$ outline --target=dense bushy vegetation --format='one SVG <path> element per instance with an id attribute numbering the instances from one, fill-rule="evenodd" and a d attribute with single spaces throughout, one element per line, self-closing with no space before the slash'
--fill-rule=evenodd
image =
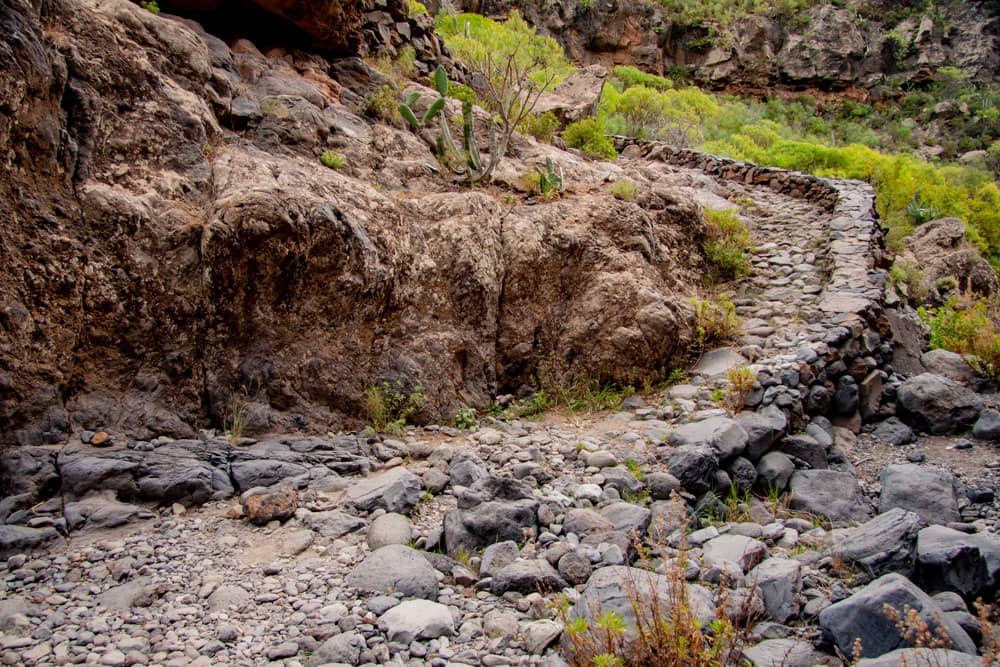
<path id="1" fill-rule="evenodd" d="M 862 179 L 872 183 L 877 192 L 879 213 L 890 230 L 890 243 L 896 243 L 917 225 L 935 217 L 954 215 L 968 222 L 970 236 L 996 267 L 1000 269 L 1000 190 L 995 179 L 1000 172 L 1000 88 L 974 82 L 958 68 L 942 68 L 920 87 L 902 91 L 890 80 L 870 105 L 847 101 L 821 107 L 810 96 L 759 101 L 710 94 L 693 87 L 679 87 L 671 80 L 628 67 L 615 67 L 601 97 L 597 117 L 572 124 L 562 132 L 565 143 L 598 159 L 615 159 L 614 143 L 605 135 L 620 134 L 660 140 L 739 159 L 826 176 Z M 519 56 L 543 64 L 533 76 L 563 78 L 573 70 L 556 41 L 538 35 L 515 11 L 503 24 L 474 14 L 438 15 L 438 30 L 461 61 L 472 62 L 486 52 L 504 52 L 517 45 Z M 722 25 L 749 13 L 780 14 L 802 10 L 811 0 L 659 0 L 684 23 Z M 964 157 L 962 163 L 954 159 L 971 151 L 981 151 Z M 548 127 L 538 134 L 547 138 Z"/>

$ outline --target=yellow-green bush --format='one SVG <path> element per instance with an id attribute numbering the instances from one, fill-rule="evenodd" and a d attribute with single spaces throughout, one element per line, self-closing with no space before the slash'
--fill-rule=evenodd
<path id="1" fill-rule="evenodd" d="M 418 15 L 425 14 L 429 14 L 426 6 L 417 0 L 407 0 L 408 12 L 408 16 L 412 18 Z"/>
<path id="2" fill-rule="evenodd" d="M 554 39 L 539 35 L 524 20 L 516 10 L 512 10 L 506 21 L 501 22 L 473 13 L 451 15 L 443 11 L 436 17 L 436 30 L 446 44 L 463 63 L 484 62 L 488 56 L 495 60 L 513 54 L 519 64 L 523 67 L 536 63 L 542 66 L 531 74 L 531 79 L 539 85 L 554 77 L 551 85 L 557 85 L 575 70 L 567 59 L 561 46 Z"/>
<path id="3" fill-rule="evenodd" d="M 704 215 L 706 227 L 706 240 L 703 247 L 707 257 L 720 278 L 739 278 L 749 273 L 749 259 L 747 252 L 750 246 L 749 231 L 739 219 L 735 209 L 726 210 L 706 210 Z"/>
<path id="4" fill-rule="evenodd" d="M 521 132 L 532 136 L 537 140 L 544 143 L 551 143 L 553 137 L 559 126 L 559 120 L 551 110 L 539 115 L 528 114 L 524 119 L 518 129 Z"/>
<path id="5" fill-rule="evenodd" d="M 995 300 L 988 300 L 970 295 L 963 295 L 952 299 L 939 308 L 928 309 L 920 308 L 918 312 L 931 329 L 930 346 L 935 349 L 945 349 L 964 355 L 971 355 L 970 360 L 974 368 L 983 375 L 995 379 L 1000 379 L 1000 305 Z"/>
<path id="6" fill-rule="evenodd" d="M 604 132 L 604 127 L 597 119 L 585 119 L 568 125 L 562 136 L 568 147 L 579 149 L 589 156 L 597 159 L 608 160 L 613 160 L 617 158 L 617 152 L 610 137 L 606 136 Z"/>
<path id="7" fill-rule="evenodd" d="M 628 179 L 619 179 L 614 182 L 611 187 L 611 194 L 617 199 L 627 201 L 633 201 L 638 197 L 639 188 L 635 183 Z"/>
<path id="8" fill-rule="evenodd" d="M 618 88 L 622 90 L 635 86 L 643 86 L 658 90 L 667 90 L 673 88 L 673 83 L 670 79 L 647 73 L 633 67 L 627 66 L 616 66 L 612 71 L 612 75 L 620 85 Z"/>

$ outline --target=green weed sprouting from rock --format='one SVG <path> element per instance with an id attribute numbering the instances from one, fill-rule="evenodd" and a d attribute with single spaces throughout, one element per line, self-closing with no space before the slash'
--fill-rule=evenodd
<path id="1" fill-rule="evenodd" d="M 750 247 L 750 238 L 748 229 L 740 220 L 734 208 L 724 210 L 706 210 L 704 215 L 706 227 L 706 239 L 703 247 L 707 257 L 720 277 L 724 279 L 742 277 L 749 272 L 750 262 L 747 252 Z"/>
<path id="2" fill-rule="evenodd" d="M 154 14 L 159 14 L 161 10 L 158 4 L 157 0 L 143 0 L 139 3 L 141 7 Z"/>
<path id="3" fill-rule="evenodd" d="M 742 319 L 735 313 L 735 305 L 723 296 L 711 300 L 695 298 L 690 300 L 695 312 L 695 328 L 697 352 L 701 352 L 710 344 L 729 340 L 738 333 L 742 324 Z"/>
<path id="4" fill-rule="evenodd" d="M 462 407 L 456 413 L 454 419 L 455 427 L 464 430 L 475 430 L 478 426 L 478 418 L 475 409 L 466 407 Z"/>
<path id="5" fill-rule="evenodd" d="M 427 6 L 417 0 L 407 0 L 408 17 L 412 18 L 419 15 L 424 15 L 428 14 Z"/>
<path id="6" fill-rule="evenodd" d="M 345 166 L 345 160 L 342 154 L 337 151 L 331 150 L 326 150 L 320 157 L 321 163 L 325 166 L 332 169 L 339 170 Z"/>
<path id="7" fill-rule="evenodd" d="M 617 199 L 625 201 L 634 201 L 638 196 L 639 188 L 634 182 L 626 178 L 622 178 L 614 182 L 611 187 L 611 194 Z"/>
<path id="8" fill-rule="evenodd" d="M 753 389 L 756 377 L 752 370 L 746 366 L 741 366 L 729 369 L 726 373 L 726 377 L 730 384 L 729 397 L 731 401 L 735 412 L 739 412 L 743 410 L 744 404 L 747 396 Z"/>
<path id="9" fill-rule="evenodd" d="M 407 394 L 400 383 L 383 382 L 382 384 L 370 387 L 364 391 L 365 409 L 369 420 L 369 424 L 366 430 L 373 433 L 385 433 L 398 436 L 403 433 L 408 419 L 415 414 L 426 401 L 422 386 L 417 386 Z"/>
<path id="10" fill-rule="evenodd" d="M 542 166 L 536 166 L 536 170 L 539 176 L 538 181 L 540 194 L 544 200 L 557 197 L 565 191 L 565 187 L 563 173 L 560 166 L 557 172 L 552 158 L 546 158 L 544 169 Z"/>
<path id="11" fill-rule="evenodd" d="M 543 143 L 551 143 L 555 133 L 559 127 L 559 121 L 555 114 L 550 110 L 540 115 L 529 114 L 522 120 L 518 127 L 519 132 L 533 136 L 537 140 Z"/>

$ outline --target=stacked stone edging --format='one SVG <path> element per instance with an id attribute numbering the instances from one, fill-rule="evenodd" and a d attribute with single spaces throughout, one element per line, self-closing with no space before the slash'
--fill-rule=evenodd
<path id="1" fill-rule="evenodd" d="M 874 191 L 869 184 L 854 180 L 828 179 L 783 169 L 767 167 L 655 142 L 616 137 L 616 146 L 621 152 L 630 147 L 639 148 L 641 158 L 698 170 L 724 180 L 769 188 L 783 195 L 811 200 L 830 212 L 825 246 L 817 252 L 817 263 L 822 262 L 829 272 L 819 302 L 822 318 L 805 328 L 809 339 L 790 352 L 753 360 L 752 367 L 763 382 L 748 398 L 747 408 L 760 409 L 774 403 L 795 417 L 822 415 L 856 427 L 877 413 L 885 380 L 892 374 L 889 329 L 882 310 L 887 273 L 883 268 L 884 231 L 878 223 Z M 849 393 L 855 391 L 860 395 L 855 410 L 846 410 L 855 401 L 833 401 L 840 390 Z M 816 387 L 823 387 L 829 400 L 811 401 L 808 395 Z M 797 376 L 799 381 L 785 385 L 779 378 Z"/>

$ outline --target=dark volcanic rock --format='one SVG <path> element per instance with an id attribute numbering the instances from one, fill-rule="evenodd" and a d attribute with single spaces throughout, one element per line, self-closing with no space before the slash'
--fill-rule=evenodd
<path id="1" fill-rule="evenodd" d="M 930 373 L 924 373 L 908 380 L 901 385 L 897 393 L 897 411 L 901 419 L 917 429 L 934 434 L 956 433 L 964 431 L 974 424 L 983 408 L 983 402 L 981 398 L 962 384 Z"/>

